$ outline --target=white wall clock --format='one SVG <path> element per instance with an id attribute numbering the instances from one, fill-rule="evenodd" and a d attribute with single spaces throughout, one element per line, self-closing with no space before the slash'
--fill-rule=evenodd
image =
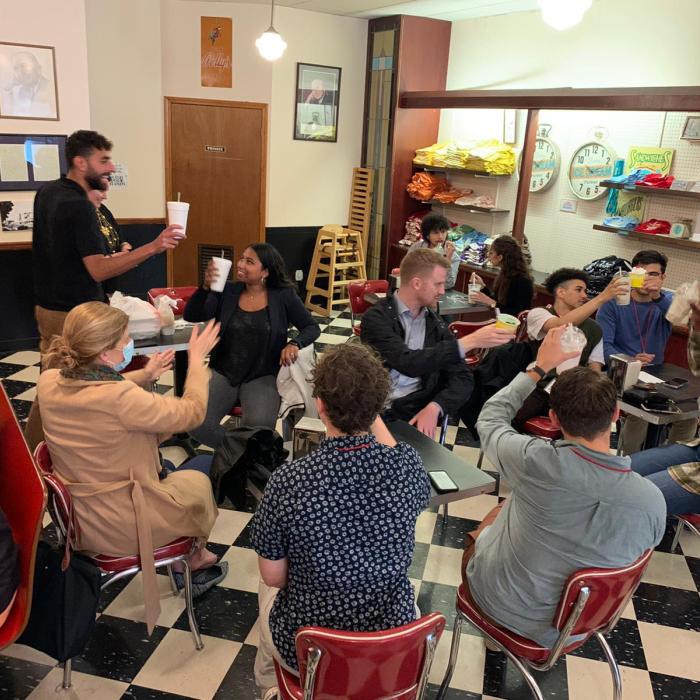
<path id="1" fill-rule="evenodd" d="M 553 183 L 557 177 L 560 169 L 561 159 L 560 152 L 557 144 L 548 137 L 551 127 L 550 125 L 543 124 L 539 127 L 535 145 L 529 191 L 532 192 L 541 192 L 549 188 Z"/>
<path id="2" fill-rule="evenodd" d="M 604 196 L 607 192 L 607 188 L 599 186 L 600 181 L 613 177 L 614 164 L 617 157 L 611 147 L 598 140 L 592 140 L 583 144 L 575 150 L 569 163 L 568 174 L 569 185 L 574 195 L 583 200 L 594 200 Z"/>

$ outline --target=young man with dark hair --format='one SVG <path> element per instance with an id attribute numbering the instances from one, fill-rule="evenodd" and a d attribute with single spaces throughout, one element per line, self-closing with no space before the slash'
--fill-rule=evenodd
<path id="1" fill-rule="evenodd" d="M 604 361 L 602 329 L 591 317 L 600 306 L 626 290 L 625 282 L 614 278 L 601 294 L 589 300 L 587 296 L 588 276 L 585 271 L 573 268 L 560 268 L 549 275 L 545 282 L 545 286 L 554 299 L 552 305 L 530 309 L 527 318 L 527 328 L 529 339 L 535 343 L 540 343 L 550 329 L 571 324 L 579 328 L 586 337 L 586 343 L 579 360 L 579 366 L 587 366 L 597 371 L 601 371 Z M 549 408 L 549 389 L 556 375 L 556 368 L 552 373 L 538 383 L 536 388 L 525 401 L 514 421 L 514 426 L 520 430 L 528 419 L 540 415 L 547 415 Z"/>
<path id="2" fill-rule="evenodd" d="M 660 489 L 631 470 L 629 458 L 609 454 L 610 425 L 618 416 L 616 389 L 606 376 L 585 366 L 564 371 L 552 387 L 550 418 L 563 431 L 564 439 L 552 442 L 519 434 L 511 426 L 512 419 L 537 382 L 558 365 L 577 354 L 561 351 L 562 326 L 549 331 L 538 351 L 535 367 L 521 374 L 484 404 L 477 426 L 485 456 L 511 485 L 513 492 L 497 511 L 492 511 L 476 531 L 468 536 L 464 559 L 466 575 L 473 597 L 486 614 L 500 625 L 550 648 L 559 634 L 552 623 L 564 583 L 573 572 L 588 567 L 613 568 L 630 564 L 660 541 L 665 531 L 666 507 Z"/>
<path id="3" fill-rule="evenodd" d="M 662 289 L 667 265 L 667 256 L 655 250 L 644 250 L 637 253 L 632 260 L 633 267 L 643 268 L 646 273 L 642 288 L 632 288 L 630 304 L 622 307 L 614 302 L 605 303 L 598 312 L 596 319 L 603 331 L 605 359 L 607 363 L 611 354 L 624 354 L 639 360 L 646 366 L 659 367 L 663 364 L 666 345 L 672 331 L 672 325 L 665 317 L 673 299 L 673 293 Z M 642 450 L 647 430 L 647 422 L 633 416 L 627 416 L 624 421 L 621 436 L 623 449 L 627 455 Z M 697 429 L 697 420 L 673 422 L 669 435 L 669 442 L 680 442 L 693 438 Z"/>
<path id="4" fill-rule="evenodd" d="M 40 353 L 45 353 L 53 335 L 61 334 L 66 315 L 73 307 L 88 301 L 107 301 L 101 283 L 132 269 L 152 256 L 177 247 L 180 237 L 181 226 L 169 226 L 162 231 L 156 239 L 136 249 L 111 255 L 106 236 L 101 229 L 96 208 L 87 195 L 92 190 L 106 190 L 115 167 L 111 158 L 112 142 L 95 131 L 79 130 L 69 136 L 66 143 L 68 174 L 41 187 L 34 200 L 33 261 L 35 312 L 40 338 Z M 28 419 L 25 435 L 32 449 L 43 438 L 35 404 Z"/>
<path id="5" fill-rule="evenodd" d="M 450 332 L 446 324 L 431 308 L 444 293 L 446 276 L 449 266 L 444 256 L 432 250 L 420 249 L 406 254 L 401 264 L 401 288 L 393 295 L 381 300 L 363 315 L 361 330 L 361 340 L 376 350 L 389 370 L 393 385 L 391 393 L 391 417 L 408 421 L 422 432 L 432 438 L 440 417 L 445 414 L 458 415 L 460 409 L 469 398 L 473 388 L 473 376 L 464 361 L 464 354 L 471 349 L 501 345 L 513 339 L 513 334 L 492 324 L 458 340 Z"/>
<path id="6" fill-rule="evenodd" d="M 432 249 L 442 253 L 449 264 L 448 273 L 445 283 L 445 289 L 452 289 L 455 285 L 459 271 L 460 257 L 457 253 L 454 244 L 446 239 L 451 226 L 447 218 L 437 213 L 431 212 L 424 217 L 421 222 L 421 228 L 422 240 L 415 243 L 410 247 L 409 252 L 424 248 Z"/>

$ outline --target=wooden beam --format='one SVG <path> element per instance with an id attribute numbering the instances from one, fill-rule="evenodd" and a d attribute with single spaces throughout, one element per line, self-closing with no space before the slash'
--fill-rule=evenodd
<path id="1" fill-rule="evenodd" d="M 653 111 L 700 111 L 700 86 L 678 87 L 579 89 L 562 88 L 543 90 L 476 90 L 420 91 L 403 92 L 400 97 L 400 107 L 409 109 L 448 108 L 493 108 L 526 109 L 608 110 Z"/>
<path id="2" fill-rule="evenodd" d="M 522 244 L 529 196 L 529 191 L 536 140 L 539 122 L 539 109 L 529 109 L 527 115 L 524 142 L 521 160 L 512 234 L 517 241 Z"/>

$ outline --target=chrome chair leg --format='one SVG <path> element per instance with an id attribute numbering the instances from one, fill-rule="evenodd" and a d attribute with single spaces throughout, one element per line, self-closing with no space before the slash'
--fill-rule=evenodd
<path id="1" fill-rule="evenodd" d="M 614 700 L 622 700 L 622 681 L 619 667 L 606 639 L 604 637 L 600 632 L 596 632 L 596 637 L 605 655 L 612 674 L 614 691 L 613 696 Z"/>
<path id="2" fill-rule="evenodd" d="M 442 700 L 447 692 L 456 664 L 458 655 L 462 627 L 464 618 L 459 610 L 457 610 L 454 622 L 453 633 L 450 655 L 447 668 L 440 687 L 436 696 L 436 700 Z"/>
<path id="3" fill-rule="evenodd" d="M 171 590 L 176 597 L 180 593 L 174 577 L 172 568 L 172 564 L 168 564 L 166 568 Z"/>
<path id="4" fill-rule="evenodd" d="M 72 683 L 72 659 L 67 659 L 63 664 L 63 675 L 62 688 L 66 689 L 70 688 Z"/>
<path id="5" fill-rule="evenodd" d="M 448 503 L 444 503 L 443 508 L 443 525 L 446 523 L 448 515 Z"/>
<path id="6" fill-rule="evenodd" d="M 190 563 L 187 559 L 183 559 L 183 567 L 186 608 L 190 630 L 195 640 L 195 646 L 198 651 L 204 647 L 196 620 L 194 613 L 192 589 L 192 580 Z"/>
<path id="7" fill-rule="evenodd" d="M 677 521 L 676 528 L 673 540 L 671 546 L 671 553 L 676 552 L 679 542 L 684 526 L 684 521 L 679 519 Z"/>
<path id="8" fill-rule="evenodd" d="M 478 460 L 476 465 L 478 469 L 482 469 L 482 465 L 484 457 L 484 455 L 483 450 L 480 450 Z"/>
<path id="9" fill-rule="evenodd" d="M 502 650 L 514 664 L 521 673 L 528 685 L 534 698 L 537 700 L 545 700 L 538 685 L 533 676 L 520 659 L 505 648 L 501 647 Z"/>

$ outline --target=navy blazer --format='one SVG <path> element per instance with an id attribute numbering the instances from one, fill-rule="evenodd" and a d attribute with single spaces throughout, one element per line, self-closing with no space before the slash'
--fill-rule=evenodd
<path id="1" fill-rule="evenodd" d="M 320 328 L 302 302 L 293 287 L 267 288 L 269 318 L 271 330 L 270 355 L 270 366 L 278 366 L 283 348 L 288 342 L 288 328 L 290 323 L 300 331 L 294 340 L 302 348 L 310 344 L 320 336 Z M 232 315 L 238 307 L 240 295 L 246 286 L 241 282 L 232 283 L 228 281 L 222 293 L 215 292 L 199 287 L 187 303 L 183 314 L 184 320 L 199 322 L 215 319 L 221 323 L 222 331 L 227 327 Z M 210 365 L 217 370 L 221 344 L 212 350 Z"/>

